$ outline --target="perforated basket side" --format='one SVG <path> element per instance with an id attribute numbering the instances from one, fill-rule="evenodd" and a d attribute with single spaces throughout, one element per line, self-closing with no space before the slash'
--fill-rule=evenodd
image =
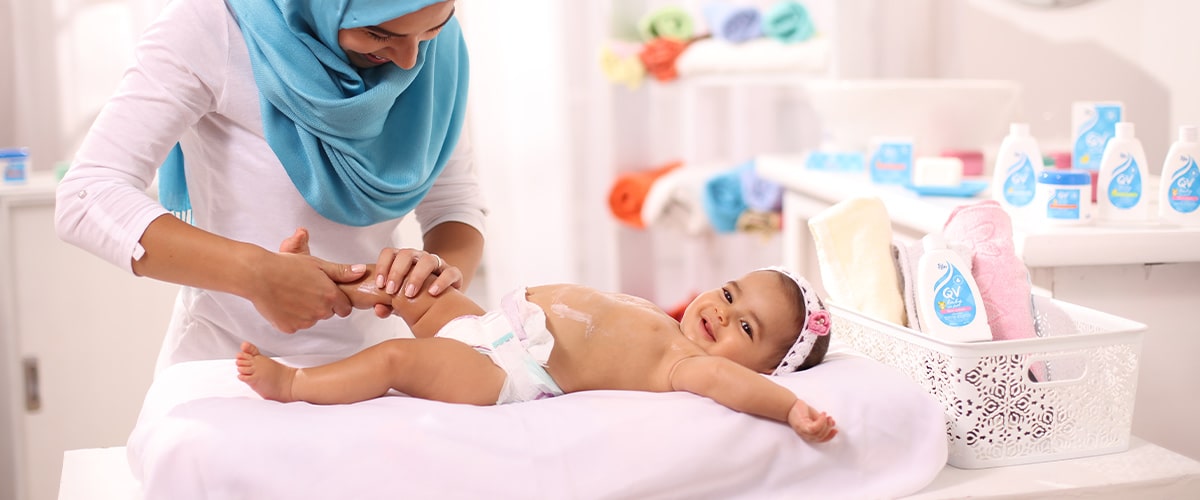
<path id="1" fill-rule="evenodd" d="M 945 345 L 909 329 L 886 324 L 834 307 L 834 337 L 867 356 L 898 368 L 931 393 L 942 404 L 946 414 L 950 465 L 966 468 L 981 468 L 1077 457 L 1124 450 L 1128 447 L 1141 337 L 1138 322 L 1120 323 L 1121 318 L 1059 303 L 1044 310 L 1062 312 L 1047 319 L 1050 338 L 984 343 L 980 346 Z"/>

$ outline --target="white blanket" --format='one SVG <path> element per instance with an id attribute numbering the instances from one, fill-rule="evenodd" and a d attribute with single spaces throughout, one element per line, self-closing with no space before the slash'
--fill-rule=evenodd
<path id="1" fill-rule="evenodd" d="M 264 401 L 236 379 L 233 361 L 199 361 L 175 365 L 162 372 L 151 387 L 128 445 L 129 462 L 146 498 L 291 498 L 551 498 L 893 498 L 916 492 L 931 481 L 947 461 L 947 443 L 942 408 L 908 378 L 880 363 L 850 354 L 833 354 L 822 366 L 775 379 L 836 419 L 841 433 L 829 443 L 814 445 L 804 442 L 783 424 L 742 414 L 691 394 L 596 391 L 571 394 L 547 400 L 490 407 L 445 404 L 396 395 L 351 405 L 330 406 Z M 316 359 L 291 360 L 295 364 L 313 364 Z"/>

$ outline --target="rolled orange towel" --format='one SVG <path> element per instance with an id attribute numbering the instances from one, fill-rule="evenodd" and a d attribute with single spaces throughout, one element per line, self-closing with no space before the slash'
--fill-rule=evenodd
<path id="1" fill-rule="evenodd" d="M 656 38 L 646 43 L 638 55 L 645 69 L 646 73 L 651 75 L 660 82 L 668 82 L 674 80 L 678 77 L 675 62 L 688 46 L 690 42 L 686 42 L 667 38 Z"/>
<path id="2" fill-rule="evenodd" d="M 644 201 L 653 183 L 660 177 L 681 166 L 683 161 L 675 161 L 648 171 L 627 172 L 618 176 L 609 193 L 609 207 L 614 216 L 621 222 L 640 229 L 646 227 L 641 215 Z"/>

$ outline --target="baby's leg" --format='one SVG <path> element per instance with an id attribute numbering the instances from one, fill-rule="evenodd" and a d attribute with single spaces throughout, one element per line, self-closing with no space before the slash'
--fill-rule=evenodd
<path id="1" fill-rule="evenodd" d="M 460 291 L 454 288 L 447 289 L 437 297 L 427 294 L 428 287 L 437 276 L 429 276 L 417 296 L 410 299 L 402 295 L 390 295 L 375 286 L 373 265 L 369 265 L 364 278 L 356 282 L 342 284 L 338 285 L 351 301 L 355 308 L 369 309 L 378 304 L 387 305 L 408 324 L 415 337 L 422 338 L 433 337 L 446 323 L 460 316 L 484 314 L 484 309 Z"/>
<path id="2" fill-rule="evenodd" d="M 237 361 L 240 379 L 265 398 L 278 401 L 304 401 L 316 404 L 345 404 L 376 398 L 393 389 L 415 397 L 454 403 L 489 405 L 496 403 L 506 374 L 487 357 L 467 345 L 452 339 L 430 338 L 426 339 L 391 339 L 366 349 L 346 359 L 322 366 L 298 369 L 286 366 L 260 354 L 253 344 L 245 343 Z"/>

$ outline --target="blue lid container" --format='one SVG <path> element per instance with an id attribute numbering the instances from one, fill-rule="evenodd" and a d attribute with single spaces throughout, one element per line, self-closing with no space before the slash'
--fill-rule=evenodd
<path id="1" fill-rule="evenodd" d="M 1047 184 L 1075 186 L 1080 185 L 1090 185 L 1091 181 L 1090 174 L 1084 171 L 1072 170 L 1044 170 L 1038 175 L 1037 183 Z"/>
<path id="2" fill-rule="evenodd" d="M 19 148 L 0 148 L 0 159 L 28 159 L 28 148 L 21 147 Z"/>

